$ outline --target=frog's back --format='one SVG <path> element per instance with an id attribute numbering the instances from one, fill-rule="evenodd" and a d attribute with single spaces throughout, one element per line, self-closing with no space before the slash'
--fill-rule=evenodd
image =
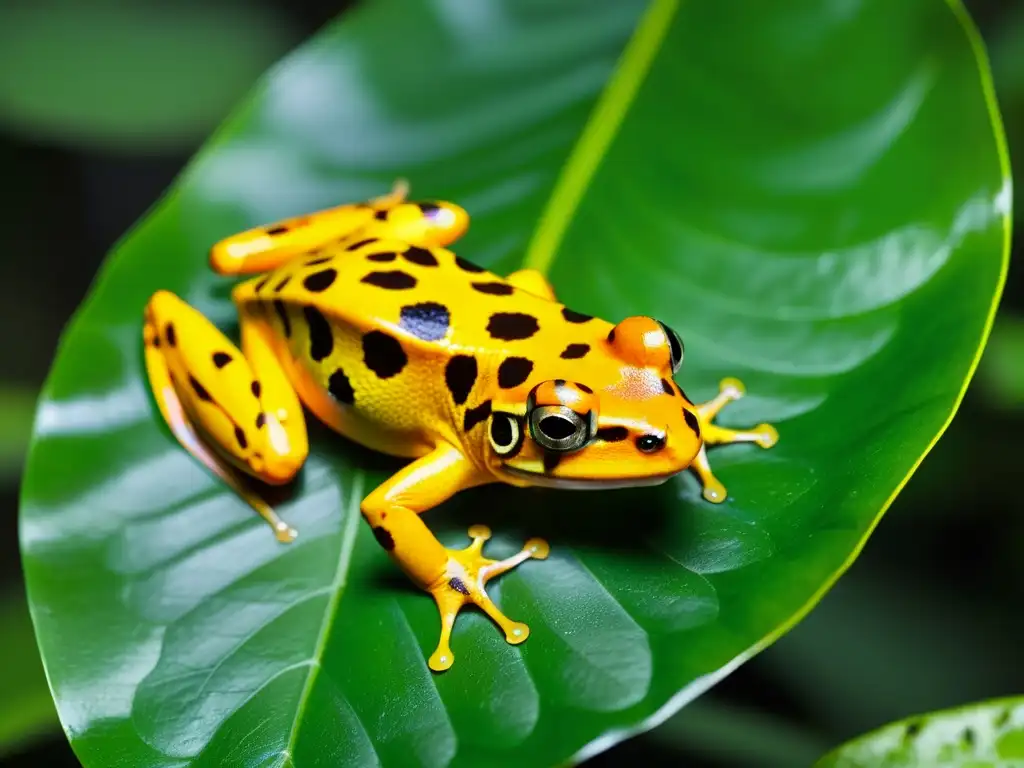
<path id="1" fill-rule="evenodd" d="M 363 443 L 391 453 L 401 452 L 379 436 L 390 432 L 404 453 L 421 454 L 439 438 L 461 441 L 468 412 L 483 407 L 493 387 L 511 383 L 497 380 L 499 364 L 513 356 L 532 363 L 562 351 L 567 326 L 577 329 L 590 318 L 565 310 L 561 304 L 521 289 L 443 248 L 410 246 L 399 240 L 371 239 L 297 258 L 272 272 L 239 285 L 234 294 L 238 306 L 266 317 L 278 339 L 287 340 L 287 367 L 303 399 L 322 420 Z M 326 391 L 337 402 L 355 411 L 366 424 L 355 424 L 331 404 L 310 402 Z M 529 374 L 526 364 L 504 368 Z M 597 320 L 590 331 L 599 332 Z"/>
<path id="2" fill-rule="evenodd" d="M 370 238 L 345 247 L 317 251 L 239 285 L 233 293 L 236 304 L 269 306 L 282 305 L 302 315 L 319 313 L 336 328 L 349 327 L 363 335 L 377 330 L 393 336 L 413 353 L 445 356 L 465 351 L 489 352 L 505 343 L 533 338 L 543 321 L 555 322 L 562 305 L 516 288 L 506 280 L 440 247 L 415 247 L 398 240 Z M 278 328 L 286 335 L 304 320 L 301 316 Z"/>

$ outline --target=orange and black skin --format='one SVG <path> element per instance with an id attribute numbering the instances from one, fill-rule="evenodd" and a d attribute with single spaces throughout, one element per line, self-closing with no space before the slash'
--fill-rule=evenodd
<path id="1" fill-rule="evenodd" d="M 504 616 L 485 593 L 486 581 L 528 559 L 547 557 L 548 543 L 532 538 L 516 556 L 496 562 L 481 554 L 490 532 L 482 525 L 471 528 L 472 545 L 462 551 L 443 548 L 419 516 L 464 489 L 491 483 L 592 489 L 659 483 L 689 467 L 696 471 L 709 501 L 723 501 L 726 492 L 709 467 L 705 445 L 747 440 L 769 448 L 778 438 L 773 427 L 763 424 L 752 430 L 729 430 L 711 423 L 721 407 L 742 395 L 742 384 L 727 378 L 713 401 L 694 405 L 673 380 L 683 358 L 682 342 L 670 328 L 648 316 L 629 317 L 615 324 L 562 305 L 541 273 L 525 269 L 502 278 L 454 254 L 448 247 L 469 226 L 466 212 L 451 203 L 406 202 L 403 187 L 365 204 L 343 206 L 249 230 L 214 245 L 210 265 L 221 274 L 255 275 L 232 291 L 240 320 L 240 349 L 198 312 L 169 291 L 157 291 L 145 307 L 144 338 L 148 375 L 160 412 L 181 444 L 267 518 L 282 542 L 297 535 L 244 483 L 245 474 L 273 484 L 288 483 L 300 469 L 309 451 L 303 406 L 335 431 L 375 450 L 413 460 L 364 499 L 360 508 L 380 544 L 415 583 L 432 594 L 441 612 L 442 632 L 429 666 L 439 672 L 453 663 L 449 640 L 457 612 L 469 602 L 478 605 L 499 624 L 512 644 L 527 639 L 529 628 Z"/>

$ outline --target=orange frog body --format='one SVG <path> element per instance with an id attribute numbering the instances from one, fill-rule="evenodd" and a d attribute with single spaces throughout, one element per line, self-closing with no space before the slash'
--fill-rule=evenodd
<path id="1" fill-rule="evenodd" d="M 711 423 L 724 404 L 743 395 L 739 381 L 726 379 L 714 400 L 694 405 L 672 378 L 681 365 L 684 347 L 677 333 L 652 317 L 632 316 L 614 325 L 563 306 L 542 274 L 525 268 L 502 279 L 445 248 L 465 232 L 469 216 L 453 203 L 407 203 L 403 187 L 388 195 L 359 205 L 347 205 L 253 229 L 219 242 L 210 253 L 211 266 L 222 275 L 257 275 L 233 289 L 240 320 L 241 350 L 196 310 L 168 291 L 155 292 L 145 310 L 144 335 L 147 372 L 161 414 L 180 443 L 265 517 L 283 543 L 297 535 L 245 483 L 244 474 L 275 485 L 291 481 L 306 460 L 308 445 L 303 407 L 340 434 L 378 451 L 414 460 L 362 500 L 361 511 L 382 547 L 418 586 L 434 595 L 441 615 L 441 636 L 428 665 L 437 672 L 451 667 L 454 657 L 448 643 L 458 610 L 475 603 L 496 621 L 512 644 L 526 640 L 529 627 L 506 617 L 486 595 L 486 581 L 530 558 L 545 559 L 549 550 L 545 541 L 532 538 L 517 555 L 497 562 L 482 555 L 489 529 L 470 527 L 471 544 L 464 550 L 446 549 L 419 516 L 464 489 L 499 481 L 518 486 L 605 488 L 659 483 L 689 467 L 697 473 L 708 501 L 723 502 L 726 491 L 710 470 L 705 445 L 749 440 L 767 448 L 777 441 L 776 430 L 765 423 L 751 430 L 730 430 Z"/>

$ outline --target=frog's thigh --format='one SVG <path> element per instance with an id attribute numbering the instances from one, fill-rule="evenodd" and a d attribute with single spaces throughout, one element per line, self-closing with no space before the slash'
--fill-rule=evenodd
<path id="1" fill-rule="evenodd" d="M 426 526 L 419 514 L 442 503 L 460 490 L 489 482 L 457 448 L 443 444 L 427 455 L 409 464 L 372 492 L 362 501 L 361 510 L 379 543 L 420 588 L 428 589 L 444 578 L 449 557 L 447 551 Z"/>
<path id="2" fill-rule="evenodd" d="M 512 273 L 506 278 L 507 282 L 516 287 L 552 301 L 556 301 L 555 291 L 545 276 L 537 270 L 526 268 Z"/>
<path id="3" fill-rule="evenodd" d="M 244 484 L 233 468 L 271 483 L 284 483 L 292 478 L 304 462 L 307 451 L 305 428 L 295 395 L 280 391 L 278 384 L 279 369 L 262 358 L 260 344 L 248 340 L 245 347 L 255 354 L 260 366 L 258 375 L 239 349 L 200 313 L 170 292 L 157 291 L 146 306 L 144 329 L 145 353 L 148 379 L 160 411 L 179 443 L 268 520 L 281 540 L 290 540 L 295 534 Z M 252 335 L 243 320 L 243 340 Z M 261 377 L 271 384 L 264 393 Z M 280 417 L 286 416 L 287 430 Z"/>

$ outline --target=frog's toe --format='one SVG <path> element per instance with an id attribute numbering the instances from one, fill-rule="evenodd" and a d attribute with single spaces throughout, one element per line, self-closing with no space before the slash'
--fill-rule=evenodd
<path id="1" fill-rule="evenodd" d="M 728 377 L 721 380 L 719 386 L 719 394 L 707 402 L 695 404 L 695 408 L 700 424 L 700 433 L 703 440 L 703 444 L 690 466 L 701 482 L 703 498 L 712 503 L 718 504 L 724 502 L 728 496 L 726 488 L 713 474 L 707 455 L 706 447 L 713 445 L 739 443 L 743 442 L 752 443 L 766 449 L 773 447 L 779 440 L 778 430 L 772 424 L 762 423 L 751 429 L 732 429 L 715 424 L 714 419 L 728 403 L 741 399 L 745 394 L 745 386 L 736 378 Z"/>
<path id="2" fill-rule="evenodd" d="M 718 504 L 726 500 L 727 496 L 727 492 L 723 484 L 712 475 L 708 474 L 703 480 L 703 488 L 702 495 L 704 499 L 712 503 Z"/>
<path id="3" fill-rule="evenodd" d="M 524 549 L 529 551 L 533 559 L 544 560 L 550 555 L 550 546 L 544 539 L 538 538 L 531 538 L 524 544 Z"/>
<path id="4" fill-rule="evenodd" d="M 295 540 L 298 536 L 298 532 L 291 526 L 286 523 L 283 520 L 277 519 L 271 522 L 277 540 L 283 543 L 289 543 Z"/>
<path id="5" fill-rule="evenodd" d="M 745 395 L 746 391 L 745 385 L 738 379 L 734 377 L 726 377 L 720 381 L 719 386 L 720 393 L 726 397 L 731 401 L 737 400 L 741 398 Z"/>
<path id="6" fill-rule="evenodd" d="M 472 543 L 463 550 L 448 550 L 449 561 L 443 578 L 429 590 L 437 603 L 441 619 L 441 633 L 437 647 L 428 662 L 431 669 L 438 672 L 448 670 L 455 660 L 450 645 L 451 633 L 458 613 L 466 604 L 475 604 L 489 616 L 503 631 L 507 642 L 514 644 L 522 643 L 529 635 L 529 627 L 524 623 L 511 620 L 497 607 L 486 593 L 485 586 L 488 581 L 531 558 L 545 559 L 551 550 L 545 540 L 537 538 L 530 539 L 518 553 L 502 560 L 492 560 L 481 555 L 483 546 L 492 533 L 486 526 L 476 525 L 468 529 Z"/>
<path id="7" fill-rule="evenodd" d="M 762 423 L 753 429 L 756 435 L 755 442 L 761 447 L 766 449 L 772 447 L 778 442 L 779 436 L 777 429 L 773 425 L 766 423 Z"/>

